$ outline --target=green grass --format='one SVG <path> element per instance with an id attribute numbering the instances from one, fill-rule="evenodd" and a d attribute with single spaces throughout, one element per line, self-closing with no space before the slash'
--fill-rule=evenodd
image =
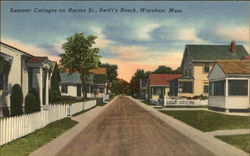
<path id="1" fill-rule="evenodd" d="M 238 116 L 226 115 L 218 113 L 206 111 L 190 110 L 170 111 L 162 110 L 158 110 L 161 112 L 174 117 L 175 118 L 180 120 L 200 130 L 205 132 L 208 131 L 222 130 L 231 129 L 245 129 L 250 128 L 250 117 L 248 116 Z"/>
<path id="2" fill-rule="evenodd" d="M 217 138 L 232 145 L 237 147 L 237 148 L 241 149 L 246 152 L 249 153 L 250 153 L 250 134 L 246 134 L 242 135 L 238 135 L 222 136 L 216 136 L 216 138 Z"/>
<path id="3" fill-rule="evenodd" d="M 143 103 L 150 106 L 158 106 L 147 101 L 140 101 Z"/>
<path id="4" fill-rule="evenodd" d="M 208 108 L 208 106 L 191 106 L 193 105 L 189 106 L 176 106 L 170 105 L 172 106 L 164 106 L 167 108 Z"/>
<path id="5" fill-rule="evenodd" d="M 34 132 L 24 137 L 18 139 L 0 147 L 0 155 L 3 156 L 25 156 L 37 149 L 43 145 L 54 139 L 63 133 L 77 124 L 77 122 L 72 120 L 69 118 L 64 118 L 64 119 L 54 122 L 41 129 L 37 130 Z"/>

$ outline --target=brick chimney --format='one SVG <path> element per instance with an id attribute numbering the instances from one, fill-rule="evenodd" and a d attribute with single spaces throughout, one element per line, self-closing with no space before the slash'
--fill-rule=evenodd
<path id="1" fill-rule="evenodd" d="M 231 53 L 235 53 L 236 51 L 236 46 L 235 41 L 232 41 L 231 44 Z"/>

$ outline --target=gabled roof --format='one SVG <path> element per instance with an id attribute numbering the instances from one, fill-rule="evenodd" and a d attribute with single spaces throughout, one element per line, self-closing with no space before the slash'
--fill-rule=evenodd
<path id="1" fill-rule="evenodd" d="M 183 75 L 179 74 L 150 74 L 149 78 L 150 80 L 150 85 L 163 86 L 167 86 L 169 85 L 169 81 L 173 80 L 174 79 L 178 78 Z"/>
<path id="2" fill-rule="evenodd" d="M 148 83 L 148 79 L 144 78 L 140 79 L 140 87 L 143 88 L 147 87 Z"/>
<path id="3" fill-rule="evenodd" d="M 231 45 L 186 45 L 186 47 L 189 52 L 191 56 L 193 61 L 198 60 L 209 60 L 213 61 L 218 60 L 239 60 L 244 56 L 249 56 L 249 55 L 245 48 L 241 45 L 236 45 L 236 52 L 232 53 L 230 49 L 231 49 Z"/>
<path id="4" fill-rule="evenodd" d="M 99 68 L 92 69 L 88 72 L 90 73 L 95 74 L 107 74 L 107 72 L 106 68 L 102 67 L 97 67 Z"/>
<path id="5" fill-rule="evenodd" d="M 34 56 L 30 54 L 21 50 L 14 47 L 5 43 L 1 42 L 0 43 L 1 44 L 5 46 L 20 52 L 24 54 L 30 56 Z"/>
<path id="6" fill-rule="evenodd" d="M 80 74 L 78 73 L 70 73 L 72 74 L 68 73 L 60 73 L 61 82 L 59 83 L 64 84 L 81 84 Z"/>
<path id="7" fill-rule="evenodd" d="M 48 57 L 32 57 L 28 59 L 27 62 L 28 63 L 33 63 L 40 64 L 44 62 L 46 60 L 48 60 Z"/>
<path id="8" fill-rule="evenodd" d="M 250 74 L 250 60 L 218 60 L 217 62 L 218 64 L 221 68 L 225 74 L 242 74 L 242 75 L 246 74 Z"/>

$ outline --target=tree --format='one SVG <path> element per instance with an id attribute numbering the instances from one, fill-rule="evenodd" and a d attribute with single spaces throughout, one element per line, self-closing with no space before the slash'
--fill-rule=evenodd
<path id="1" fill-rule="evenodd" d="M 23 94 L 21 86 L 19 84 L 15 84 L 12 89 L 10 99 L 10 103 L 11 115 L 14 116 L 20 115 L 24 112 L 22 110 L 23 100 Z"/>
<path id="2" fill-rule="evenodd" d="M 51 78 L 51 89 L 49 91 L 49 102 L 51 103 L 55 103 L 57 100 L 61 95 L 59 88 L 59 84 L 61 80 L 60 75 L 60 69 L 58 67 L 57 63 L 56 63 L 53 69 L 53 70 Z"/>
<path id="3" fill-rule="evenodd" d="M 157 74 L 169 74 L 173 73 L 173 69 L 170 67 L 164 66 L 162 65 L 160 66 L 152 73 Z"/>
<path id="4" fill-rule="evenodd" d="M 60 62 L 63 67 L 68 69 L 71 73 L 75 71 L 76 70 L 81 74 L 80 78 L 81 78 L 82 85 L 81 83 L 82 89 L 82 91 L 84 100 L 88 99 L 87 98 L 87 95 L 85 87 L 85 75 L 87 75 L 88 74 L 90 69 L 96 68 L 100 59 L 100 58 L 99 54 L 98 56 L 99 50 L 98 48 L 93 48 L 92 45 L 95 44 L 95 39 L 98 37 L 91 35 L 85 37 L 83 33 L 77 33 L 73 36 L 68 38 L 66 44 L 65 42 L 62 46 L 65 52 L 66 53 L 60 54 L 61 58 Z"/>
<path id="5" fill-rule="evenodd" d="M 122 79 L 118 79 L 117 77 L 117 79 L 113 81 L 111 89 L 111 92 L 116 95 L 123 94 L 127 94 L 127 96 L 130 92 L 129 91 L 129 83 L 126 81 Z"/>
<path id="6" fill-rule="evenodd" d="M 40 100 L 39 95 L 36 89 L 35 88 L 31 88 L 31 90 L 30 88 L 28 94 L 32 94 L 35 98 L 35 103 L 33 103 L 34 107 L 34 112 L 40 111 Z"/>
<path id="7" fill-rule="evenodd" d="M 37 111 L 37 109 L 35 103 L 36 105 L 36 98 L 33 94 L 29 93 L 28 93 L 25 98 L 25 113 L 32 113 Z"/>
<path id="8" fill-rule="evenodd" d="M 182 67 L 178 67 L 177 69 L 173 71 L 175 74 L 183 74 L 183 71 Z"/>
<path id="9" fill-rule="evenodd" d="M 143 69 L 137 69 L 137 70 L 132 78 L 131 77 L 130 84 L 130 88 L 132 95 L 136 95 L 134 94 L 138 95 L 140 90 L 140 79 L 144 78 L 148 78 L 150 73 L 151 72 L 147 72 L 145 73 Z"/>
<path id="10" fill-rule="evenodd" d="M 107 76 L 108 86 L 107 86 L 109 90 L 111 86 L 111 84 L 112 84 L 114 80 L 116 80 L 118 73 L 117 74 L 118 66 L 116 65 L 114 65 L 106 63 L 104 64 L 100 64 L 100 67 L 105 67 L 107 70 Z"/>

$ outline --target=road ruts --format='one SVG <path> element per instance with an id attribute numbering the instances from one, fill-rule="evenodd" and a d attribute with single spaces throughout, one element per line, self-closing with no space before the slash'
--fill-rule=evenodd
<path id="1" fill-rule="evenodd" d="M 124 96 L 120 96 L 114 102 L 87 127 L 65 147 L 56 155 L 59 156 L 212 156 L 213 154 L 198 144 L 183 135 L 164 122 L 149 113 L 139 106 L 132 100 Z"/>

